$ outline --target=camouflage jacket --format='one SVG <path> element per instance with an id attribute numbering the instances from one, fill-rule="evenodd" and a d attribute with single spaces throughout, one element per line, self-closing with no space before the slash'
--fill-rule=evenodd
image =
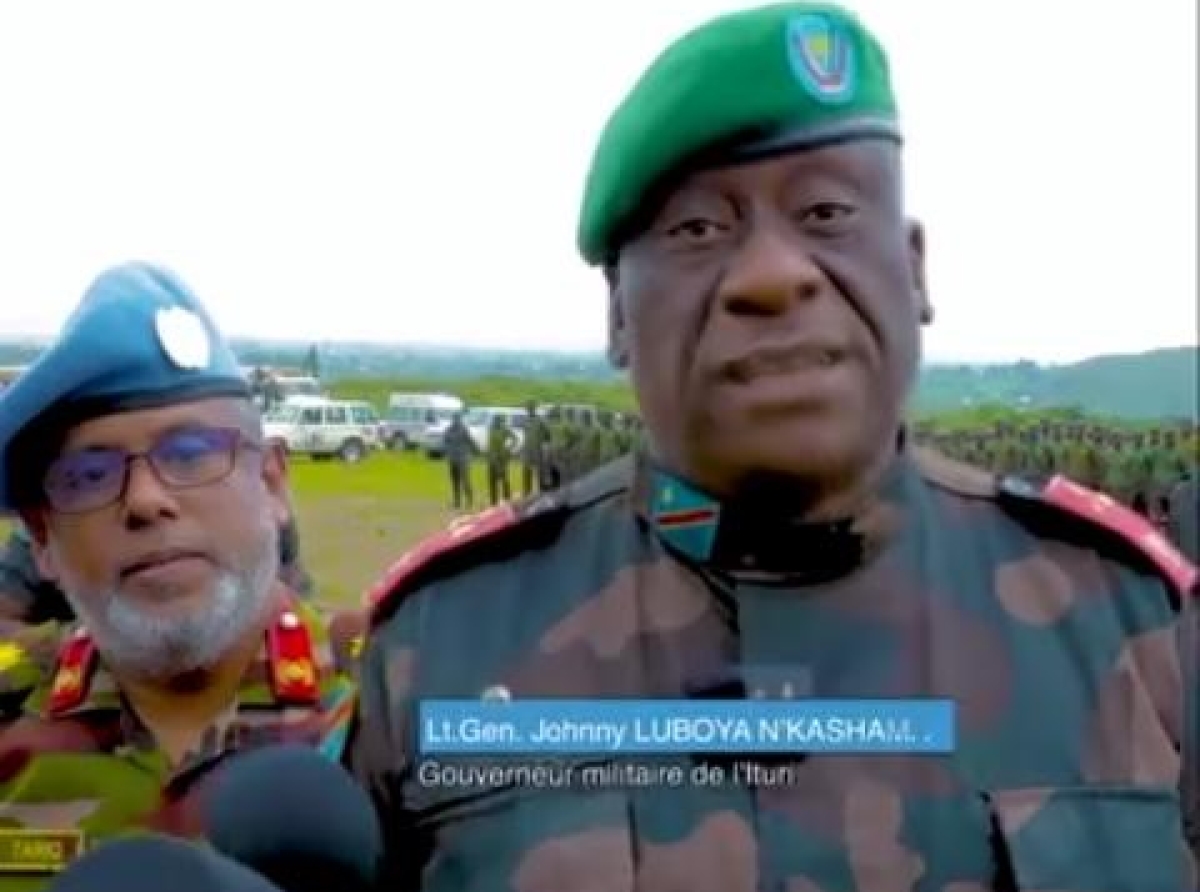
<path id="1" fill-rule="evenodd" d="M 1183 696 L 1177 632 L 1196 573 L 1137 518 L 1108 500 L 1057 477 L 1045 486 L 996 477 L 917 450 L 898 460 L 876 501 L 848 526 L 799 526 L 765 519 L 743 506 L 723 505 L 635 459 L 622 460 L 556 493 L 491 511 L 408 554 L 379 585 L 361 668 L 361 701 L 347 762 L 374 795 L 389 832 L 391 890 L 674 892 L 974 892 L 1054 889 L 1058 892 L 1179 892 L 1197 888 L 1184 828 L 1194 808 L 1194 693 Z M 428 697 L 694 697 L 725 696 L 874 698 L 939 696 L 958 702 L 958 749 L 950 756 L 796 756 L 788 784 L 563 789 L 428 781 L 418 757 L 415 705 Z"/>
<path id="2" fill-rule="evenodd" d="M 354 704 L 352 674 L 335 656 L 347 652 L 346 642 L 330 639 L 323 619 L 308 605 L 289 599 L 265 633 L 262 648 L 246 675 L 229 714 L 205 734 L 200 744 L 177 764 L 171 764 L 122 695 L 113 675 L 106 670 L 85 630 L 74 629 L 48 643 L 47 626 L 26 628 L 21 638 L 0 642 L 0 677 L 12 691 L 24 688 L 27 694 L 21 714 L 0 730 L 0 892 L 44 889 L 58 871 L 92 843 L 144 830 L 194 837 L 204 836 L 197 804 L 204 780 L 223 757 L 239 750 L 276 742 L 310 742 L 339 757 Z M 335 625 L 342 637 L 362 633 L 342 617 Z"/>

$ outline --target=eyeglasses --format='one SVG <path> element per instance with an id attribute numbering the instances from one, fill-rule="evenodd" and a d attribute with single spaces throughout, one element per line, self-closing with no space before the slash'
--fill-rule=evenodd
<path id="1" fill-rule="evenodd" d="M 194 427 L 172 431 L 163 436 L 147 451 L 138 453 L 114 448 L 90 448 L 64 453 L 51 464 L 43 479 L 43 488 L 51 509 L 64 514 L 81 514 L 107 507 L 123 497 L 127 488 L 130 468 L 137 459 L 144 459 L 163 486 L 176 490 L 200 487 L 219 482 L 231 473 L 241 450 L 261 451 L 264 445 L 248 440 L 240 430 L 229 428 Z"/>

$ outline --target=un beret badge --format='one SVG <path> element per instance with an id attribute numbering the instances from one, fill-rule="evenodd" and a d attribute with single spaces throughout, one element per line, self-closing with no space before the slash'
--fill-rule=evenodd
<path id="1" fill-rule="evenodd" d="M 208 331 L 201 319 L 188 310 L 177 306 L 158 310 L 156 315 L 155 326 L 158 340 L 167 358 L 178 368 L 189 370 L 205 369 L 211 361 L 211 345 Z"/>

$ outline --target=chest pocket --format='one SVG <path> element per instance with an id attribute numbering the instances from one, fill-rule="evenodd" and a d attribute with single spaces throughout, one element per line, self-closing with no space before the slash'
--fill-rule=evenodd
<path id="1" fill-rule="evenodd" d="M 988 799 L 998 832 L 1001 856 L 1009 865 L 1016 890 L 1070 889 L 1074 892 L 1184 892 L 1195 887 L 1191 859 L 1184 843 L 1180 802 L 1175 789 L 1114 785 L 1015 789 L 990 793 Z"/>
<path id="2" fill-rule="evenodd" d="M 0 892 L 24 892 L 45 888 L 50 876 L 67 867 L 69 863 L 98 842 L 120 836 L 143 822 L 158 803 L 162 777 L 158 766 L 103 754 L 56 753 L 38 755 L 3 788 L 3 798 L 0 802 Z"/>
<path id="3" fill-rule="evenodd" d="M 456 760 L 419 766 L 406 795 L 422 828 L 433 836 L 435 855 L 425 871 L 423 888 L 461 892 L 496 892 L 509 889 L 536 892 L 634 892 L 634 848 L 632 834 L 632 802 L 627 792 L 612 788 L 588 789 L 566 783 L 567 775 L 556 772 L 570 768 L 576 780 L 584 764 L 557 764 L 538 781 L 524 778 L 500 784 L 495 759 L 473 777 L 462 773 L 473 770 L 469 762 Z"/>

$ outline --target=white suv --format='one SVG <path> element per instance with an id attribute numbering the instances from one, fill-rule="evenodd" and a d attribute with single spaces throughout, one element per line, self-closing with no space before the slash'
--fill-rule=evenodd
<path id="1" fill-rule="evenodd" d="M 379 435 L 380 423 L 378 414 L 370 404 L 365 402 L 333 400 L 319 397 L 292 397 L 281 407 L 267 415 L 264 425 L 267 439 L 281 443 L 290 454 L 308 455 L 316 459 L 338 458 L 349 463 L 361 461 L 372 451 L 381 447 Z"/>

